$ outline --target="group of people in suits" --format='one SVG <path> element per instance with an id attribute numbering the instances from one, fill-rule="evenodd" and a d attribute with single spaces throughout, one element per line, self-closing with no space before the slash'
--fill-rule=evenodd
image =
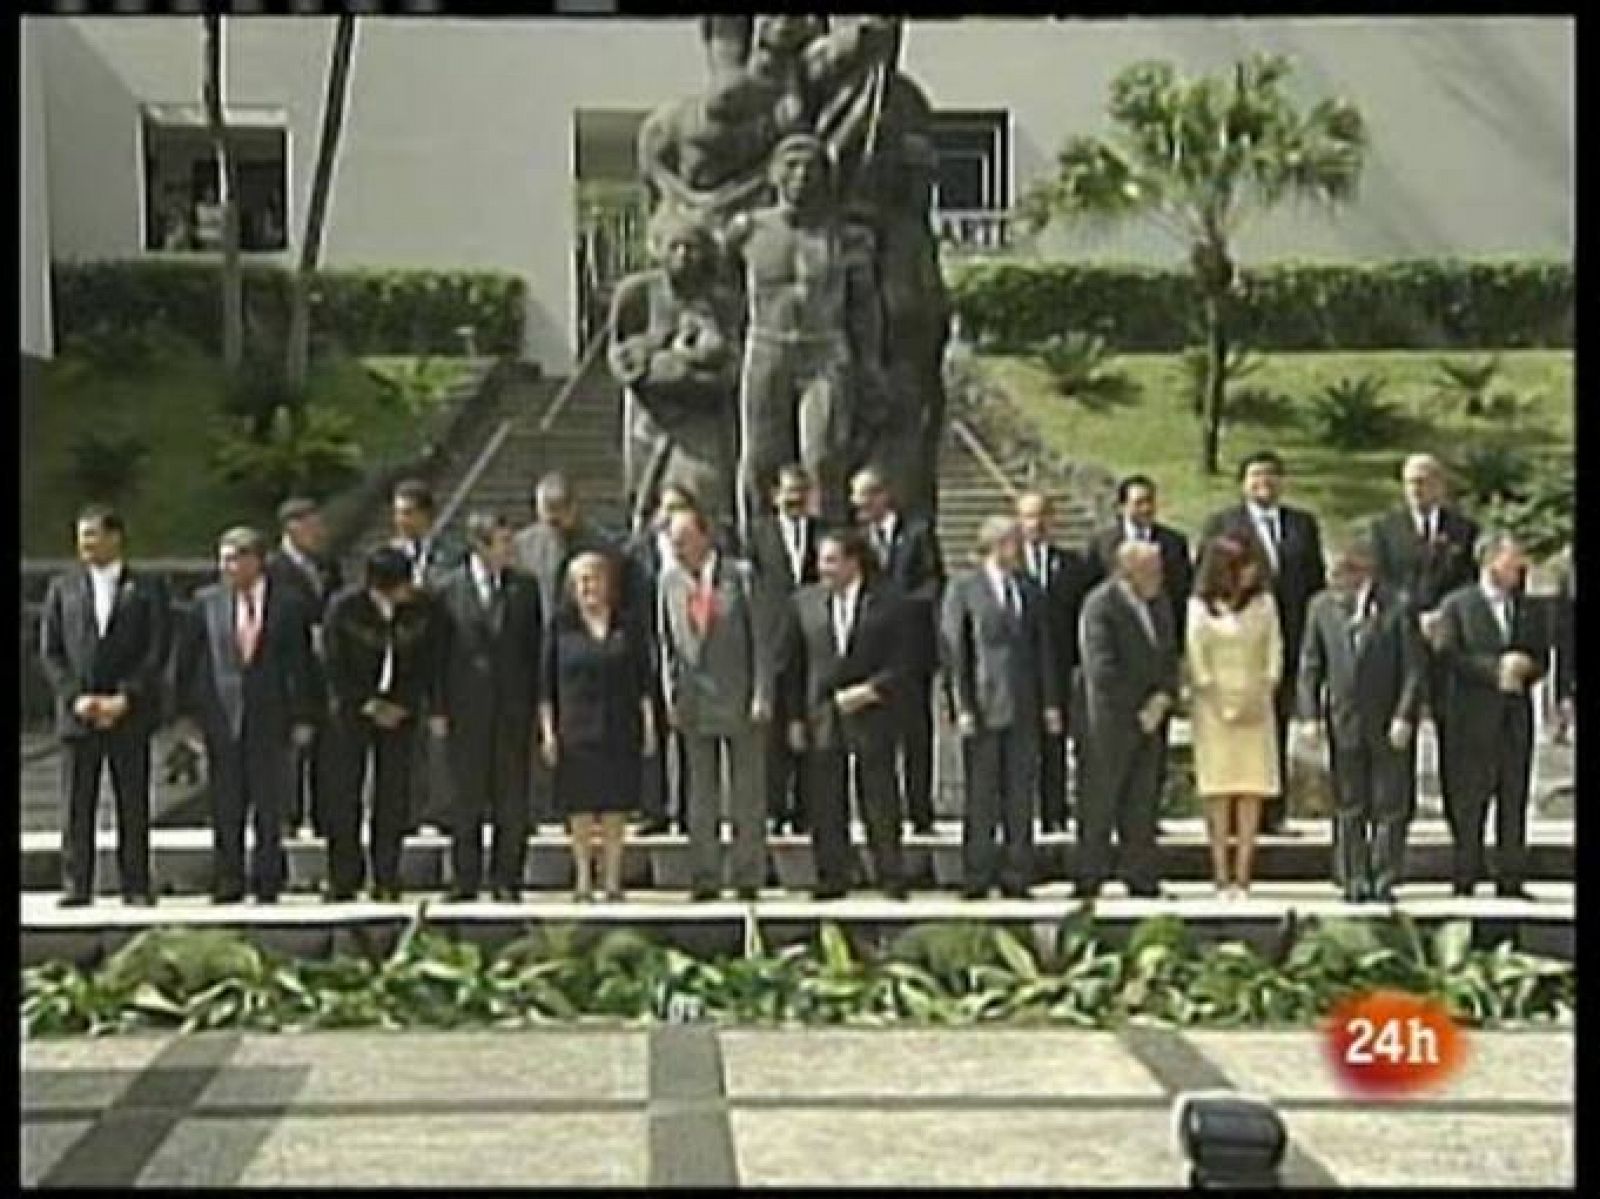
<path id="1" fill-rule="evenodd" d="M 1186 702 L 1218 893 L 1238 896 L 1250 887 L 1258 834 L 1283 829 L 1290 725 L 1327 744 L 1336 799 L 1334 879 L 1350 901 L 1393 901 L 1415 803 L 1417 726 L 1432 718 L 1460 894 L 1483 877 L 1486 811 L 1496 807 L 1497 891 L 1522 895 L 1533 724 L 1529 689 L 1546 671 L 1552 639 L 1525 602 L 1526 552 L 1509 533 L 1480 530 L 1444 500 L 1443 469 L 1425 454 L 1404 463 L 1405 502 L 1326 562 L 1316 518 L 1283 502 L 1285 464 L 1269 450 L 1241 463 L 1240 501 L 1206 522 L 1198 553 L 1159 517 L 1156 482 L 1136 474 L 1119 483 L 1117 519 L 1079 551 L 1054 544 L 1050 499 L 1033 491 L 982 524 L 970 569 L 949 581 L 932 526 L 899 510 L 880 473 L 867 467 L 850 482 L 854 523 L 830 529 L 812 515 L 812 480 L 799 465 L 778 472 L 768 512 L 741 536 L 711 519 L 684 487 L 664 488 L 649 524 L 620 543 L 589 522 L 561 474 L 538 481 L 532 523 L 520 532 L 495 513 L 468 514 L 463 545 L 439 528 L 427 486 L 401 482 L 392 493 L 393 540 L 367 554 L 360 581 L 344 585 L 314 502 L 286 502 L 279 545 L 244 527 L 219 539 L 219 579 L 177 614 L 160 580 L 127 566 L 117 513 L 91 506 L 77 520 L 78 567 L 51 581 L 40 638 L 64 744 L 64 904 L 87 904 L 93 893 L 93 825 L 102 763 L 109 763 L 117 801 L 119 869 L 128 902 L 154 903 L 148 861 L 150 735 L 174 715 L 199 732 L 210 764 L 217 901 L 276 900 L 284 884 L 284 831 L 310 822 L 328 843 L 328 899 L 399 898 L 404 837 L 431 823 L 451 835 L 451 898 L 519 896 L 529 827 L 558 820 L 568 827 L 578 897 L 622 896 L 622 851 L 630 819 L 688 833 L 693 897 L 754 896 L 765 882 L 767 831 L 810 833 L 819 898 L 839 897 L 858 883 L 850 840 L 852 805 L 865 827 L 874 886 L 904 897 L 903 835 L 932 829 L 933 725 L 939 711 L 960 740 L 964 896 L 1029 895 L 1035 835 L 1077 825 L 1075 894 L 1089 899 L 1118 876 L 1133 895 L 1159 895 L 1158 816 L 1172 718 Z M 1556 680 L 1568 725 L 1573 691 L 1569 613 Z"/>

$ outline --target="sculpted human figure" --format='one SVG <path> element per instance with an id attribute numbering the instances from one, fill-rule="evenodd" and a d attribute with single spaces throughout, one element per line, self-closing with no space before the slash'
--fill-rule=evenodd
<path id="1" fill-rule="evenodd" d="M 775 147 L 770 168 L 777 203 L 734 219 L 726 235 L 726 247 L 742 266 L 747 309 L 745 346 L 739 390 L 739 506 L 741 529 L 749 527 L 782 464 L 800 460 L 817 479 L 824 519 L 841 520 L 845 514 L 845 481 L 860 452 L 858 419 L 869 415 L 886 386 L 882 371 L 882 326 L 871 230 L 841 220 L 830 199 L 830 165 L 824 144 L 810 134 L 792 134 Z"/>
<path id="2" fill-rule="evenodd" d="M 651 222 L 651 249 L 659 267 L 625 278 L 614 293 L 608 361 L 614 375 L 624 386 L 625 455 L 629 488 L 637 515 L 664 484 L 687 484 L 715 516 L 733 512 L 739 313 L 737 297 L 719 283 L 718 247 L 709 225 L 666 209 Z"/>

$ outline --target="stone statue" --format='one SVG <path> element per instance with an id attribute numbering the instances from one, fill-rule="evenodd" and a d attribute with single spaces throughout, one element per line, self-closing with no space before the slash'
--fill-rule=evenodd
<path id="1" fill-rule="evenodd" d="M 651 221 L 651 250 L 658 267 L 624 278 L 613 295 L 608 361 L 614 375 L 624 386 L 625 467 L 636 521 L 648 510 L 659 488 L 672 482 L 689 486 L 713 517 L 733 514 L 740 320 L 738 297 L 720 283 L 719 251 L 711 226 L 669 207 Z"/>
<path id="2" fill-rule="evenodd" d="M 776 204 L 735 218 L 726 235 L 727 250 L 742 266 L 747 309 L 745 351 L 739 390 L 739 496 L 741 528 L 756 515 L 779 467 L 793 460 L 802 462 L 816 478 L 824 519 L 842 520 L 846 514 L 845 485 L 850 471 L 860 460 L 866 431 L 883 416 L 888 386 L 883 376 L 882 327 L 871 230 L 842 220 L 831 200 L 831 163 L 824 143 L 804 133 L 787 136 L 772 153 L 771 174 Z"/>
<path id="3" fill-rule="evenodd" d="M 936 472 L 946 410 L 943 363 L 950 334 L 951 306 L 940 268 L 938 247 L 929 216 L 936 158 L 930 141 L 915 134 L 898 139 L 884 169 L 884 206 L 877 211 L 877 263 L 885 326 L 884 341 L 889 398 L 888 415 L 868 449 L 868 457 L 883 469 L 895 494 L 908 506 L 927 514 L 937 510 Z"/>

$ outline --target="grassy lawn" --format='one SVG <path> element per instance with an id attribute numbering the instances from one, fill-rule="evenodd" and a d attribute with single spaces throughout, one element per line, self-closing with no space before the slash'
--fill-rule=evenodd
<path id="1" fill-rule="evenodd" d="M 1233 467 L 1242 456 L 1258 448 L 1274 448 L 1284 455 L 1290 470 L 1289 501 L 1314 510 L 1334 538 L 1397 500 L 1399 463 L 1409 451 L 1430 451 L 1447 460 L 1484 437 L 1483 426 L 1434 399 L 1438 352 L 1264 354 L 1262 367 L 1240 385 L 1284 396 L 1282 419 L 1243 420 L 1223 431 L 1222 474 L 1208 478 L 1199 469 L 1200 427 L 1191 409 L 1182 362 L 1176 355 L 1126 355 L 1113 363 L 1137 384 L 1137 395 L 1127 404 L 1094 411 L 1058 395 L 1046 371 L 1033 358 L 992 356 L 981 359 L 984 367 L 1013 397 L 1020 414 L 1055 451 L 1073 459 L 1101 464 L 1120 474 L 1138 471 L 1152 475 L 1161 486 L 1164 518 L 1184 530 L 1195 531 L 1212 511 L 1237 498 Z M 1338 378 L 1369 373 L 1388 379 L 1386 395 L 1414 426 L 1404 442 L 1380 449 L 1347 452 L 1324 444 L 1311 412 L 1310 398 Z M 1563 351 L 1507 351 L 1496 386 L 1538 396 L 1522 427 L 1528 448 L 1574 452 L 1574 403 L 1571 354 Z M 1483 354 L 1447 356 L 1477 362 Z"/>
<path id="2" fill-rule="evenodd" d="M 257 510 L 211 469 L 211 457 L 223 415 L 226 375 L 219 362 L 180 344 L 138 372 L 110 370 L 67 355 L 48 363 L 37 399 L 23 410 L 21 447 L 22 537 L 24 556 L 60 557 L 71 553 L 71 520 L 84 498 L 74 469 L 73 445 L 85 429 L 138 434 L 149 447 L 132 492 L 119 503 L 129 524 L 132 553 L 143 556 L 207 556 L 220 529 L 243 519 L 271 524 L 272 513 Z M 334 405 L 351 415 L 365 468 L 412 455 L 422 441 L 421 424 L 374 379 L 372 371 L 392 376 L 413 372 L 412 359 L 383 358 L 364 361 L 347 359 L 318 364 L 311 380 L 312 402 Z M 467 368 L 463 361 L 434 359 L 420 372 L 438 394 Z"/>

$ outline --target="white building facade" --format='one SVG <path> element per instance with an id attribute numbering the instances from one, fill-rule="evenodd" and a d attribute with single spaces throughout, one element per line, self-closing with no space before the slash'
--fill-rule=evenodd
<path id="1" fill-rule="evenodd" d="M 1056 234 L 1023 246 L 1008 230 L 1006 215 L 1028 183 L 1047 173 L 1066 136 L 1104 130 L 1107 87 L 1116 72 L 1141 59 L 1171 59 L 1183 70 L 1218 69 L 1257 49 L 1291 53 L 1305 97 L 1340 94 L 1359 104 L 1371 127 L 1371 151 L 1361 200 L 1339 216 L 1290 211 L 1264 221 L 1241 240 L 1243 261 L 1521 255 L 1570 259 L 1575 231 L 1575 24 L 1568 18 L 1287 19 L 928 19 L 909 22 L 902 64 L 939 110 L 941 224 L 956 242 L 1032 253 L 1177 264 L 1181 249 L 1142 231 L 1111 239 Z M 701 88 L 705 62 L 694 20 L 361 18 L 343 138 L 324 246 L 325 265 L 493 269 L 518 273 L 529 287 L 524 354 L 561 372 L 578 352 L 578 180 L 627 185 L 634 128 L 654 105 Z M 22 332 L 27 353 L 49 354 L 48 262 L 214 253 L 205 200 L 214 183 L 200 105 L 203 35 L 198 18 L 25 18 L 22 46 Z M 245 243 L 251 255 L 292 264 L 311 185 L 334 21 L 326 18 L 239 17 L 225 21 L 228 120 L 240 129 Z"/>

